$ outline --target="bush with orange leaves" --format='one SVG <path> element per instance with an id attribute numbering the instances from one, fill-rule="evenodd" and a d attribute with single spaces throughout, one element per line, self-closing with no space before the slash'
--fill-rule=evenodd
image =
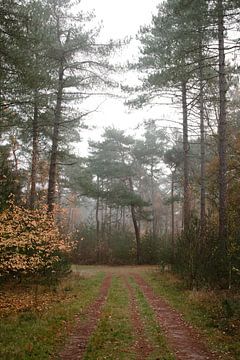
<path id="1" fill-rule="evenodd" d="M 48 213 L 46 207 L 36 210 L 31 210 L 15 205 L 14 201 L 10 201 L 8 209 L 0 213 L 0 278 L 15 275 L 20 275 L 43 274 L 45 275 L 55 271 L 61 271 L 64 263 L 64 254 L 69 251 L 69 245 L 65 243 L 54 220 L 53 215 Z"/>

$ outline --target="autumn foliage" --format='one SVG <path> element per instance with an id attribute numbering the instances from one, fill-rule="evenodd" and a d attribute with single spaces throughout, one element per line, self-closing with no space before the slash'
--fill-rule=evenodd
<path id="1" fill-rule="evenodd" d="M 26 275 L 40 273 L 44 274 L 61 269 L 61 263 L 63 258 L 63 254 L 69 250 L 69 246 L 61 236 L 53 215 L 48 213 L 45 207 L 35 210 L 31 210 L 15 205 L 12 200 L 8 209 L 0 213 L 0 278 L 10 275 Z"/>

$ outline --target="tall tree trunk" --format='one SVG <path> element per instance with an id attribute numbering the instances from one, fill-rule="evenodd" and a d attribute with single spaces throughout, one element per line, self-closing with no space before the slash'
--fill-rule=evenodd
<path id="1" fill-rule="evenodd" d="M 38 113 L 38 92 L 36 89 L 34 92 L 34 109 L 32 125 L 32 152 L 31 171 L 31 175 L 30 194 L 29 203 L 30 209 L 34 209 L 36 206 L 36 192 L 37 170 L 38 154 L 39 138 L 39 134 Z"/>
<path id="2" fill-rule="evenodd" d="M 102 241 L 104 238 L 105 240 L 105 217 L 106 219 L 105 212 L 105 206 L 104 201 L 102 198 L 101 201 L 99 205 L 99 206 L 101 210 L 101 222 L 99 224 L 101 236 Z"/>
<path id="3" fill-rule="evenodd" d="M 112 207 L 110 204 L 109 209 L 109 236 L 111 236 L 112 228 Z"/>
<path id="4" fill-rule="evenodd" d="M 188 121 L 187 100 L 187 94 L 186 83 L 184 80 L 182 83 L 182 101 L 183 123 L 183 145 L 184 167 L 184 180 L 183 188 L 184 186 L 183 215 L 183 223 L 184 231 L 187 231 L 189 226 L 190 216 L 190 199 L 189 178 L 189 152 L 188 131 Z"/>
<path id="5" fill-rule="evenodd" d="M 219 53 L 219 89 L 220 107 L 218 128 L 219 144 L 219 211 L 219 233 L 220 249 L 222 254 L 226 254 L 227 223 L 226 201 L 227 191 L 227 185 L 226 174 L 227 170 L 226 151 L 226 129 L 227 125 L 226 120 L 226 94 L 227 88 L 225 70 L 224 30 L 224 15 L 223 2 L 222 0 L 218 0 L 218 31 Z"/>
<path id="6" fill-rule="evenodd" d="M 100 225 L 99 216 L 99 212 L 100 198 L 98 193 L 96 201 L 96 211 L 95 215 L 96 219 L 96 232 L 97 250 L 97 260 L 99 263 L 100 259 Z M 99 194 L 99 177 L 97 177 L 97 190 Z"/>
<path id="7" fill-rule="evenodd" d="M 62 110 L 63 87 L 63 77 L 64 73 L 63 64 L 62 61 L 59 68 L 58 81 L 57 101 L 56 104 L 54 117 L 53 132 L 52 142 L 51 155 L 49 173 L 48 194 L 47 203 L 49 212 L 53 212 L 54 206 L 56 189 L 57 167 L 57 158 L 59 138 L 60 125 Z"/>
<path id="8" fill-rule="evenodd" d="M 118 231 L 119 229 L 119 207 L 117 207 L 115 211 L 115 227 Z"/>
<path id="9" fill-rule="evenodd" d="M 107 203 L 103 204 L 103 214 L 102 229 L 102 233 L 101 231 L 102 235 L 102 241 L 105 241 L 107 236 L 108 226 L 108 207 Z"/>
<path id="10" fill-rule="evenodd" d="M 122 208 L 122 229 L 124 233 L 126 229 L 125 230 L 126 226 L 126 209 L 124 205 Z"/>
<path id="11" fill-rule="evenodd" d="M 110 203 L 109 208 L 108 224 L 108 235 L 107 239 L 108 245 L 110 244 L 110 240 L 112 229 L 112 207 Z M 109 188 L 111 189 L 112 185 L 112 179 L 111 177 L 110 182 Z"/>
<path id="12" fill-rule="evenodd" d="M 206 217 L 206 189 L 205 185 L 206 179 L 206 169 L 205 164 L 206 166 L 205 153 L 205 135 L 204 112 L 204 106 L 203 83 L 203 62 L 202 45 L 202 41 L 200 41 L 199 48 L 200 49 L 199 54 L 199 79 L 200 85 L 199 102 L 200 122 L 200 126 L 201 160 L 201 171 L 200 180 L 201 184 L 200 205 L 200 222 L 201 239 L 202 241 L 205 237 Z"/>
<path id="13" fill-rule="evenodd" d="M 132 218 L 135 234 L 136 241 L 137 263 L 140 264 L 141 262 L 141 246 L 140 241 L 141 243 L 140 236 L 140 230 L 139 228 L 137 219 L 136 214 L 136 210 L 134 205 L 132 203 L 130 207 L 131 208 L 131 212 Z M 133 187 L 132 178 L 129 178 L 130 191 L 134 192 Z"/>
<path id="14" fill-rule="evenodd" d="M 172 249 L 173 257 L 175 258 L 175 224 L 175 220 L 174 213 L 175 215 L 174 208 L 174 177 L 175 173 L 176 172 L 172 171 L 171 182 L 171 225 Z"/>
<path id="15" fill-rule="evenodd" d="M 152 209 L 152 235 L 154 239 L 156 236 L 156 222 L 155 215 L 154 200 L 155 195 L 154 186 L 154 175 L 153 166 L 153 162 L 152 160 L 151 169 L 151 193 Z"/>
<path id="16" fill-rule="evenodd" d="M 142 263 L 141 262 L 141 258 L 140 241 L 140 233 L 138 224 L 136 216 L 136 212 L 135 207 L 134 205 L 131 205 L 131 211 L 132 219 L 134 227 L 136 241 L 137 263 L 138 264 Z"/>

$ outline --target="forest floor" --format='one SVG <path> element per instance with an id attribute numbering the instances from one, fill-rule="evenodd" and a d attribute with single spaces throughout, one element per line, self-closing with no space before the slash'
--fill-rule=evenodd
<path id="1" fill-rule="evenodd" d="M 41 286 L 34 289 L 26 285 L 21 285 L 12 287 L 8 284 L 0 290 L 0 359 L 5 360 L 49 359 L 73 360 L 77 359 L 92 360 L 110 359 L 114 360 L 127 359 L 169 360 L 178 359 L 184 360 L 193 359 L 240 359 L 240 338 L 239 295 L 227 292 L 200 291 L 190 291 L 185 288 L 183 283 L 170 273 L 161 273 L 157 267 L 145 266 L 140 267 L 134 266 L 115 267 L 99 266 L 73 266 L 73 273 L 56 287 L 47 289 Z"/>

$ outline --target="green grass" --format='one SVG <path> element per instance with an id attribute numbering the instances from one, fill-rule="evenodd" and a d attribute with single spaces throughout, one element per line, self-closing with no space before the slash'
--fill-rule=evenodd
<path id="1" fill-rule="evenodd" d="M 81 314 L 81 309 L 85 308 L 96 298 L 104 276 L 102 268 L 86 268 L 83 273 L 79 272 L 73 274 L 58 287 L 55 291 L 65 295 L 56 297 L 53 303 L 46 302 L 36 309 L 33 305 L 31 309 L 26 307 L 25 311 L 12 311 L 11 315 L 2 317 L 0 324 L 0 360 L 47 360 L 55 358 L 63 346 L 69 330 L 74 323 L 76 314 Z M 187 321 L 196 326 L 209 342 L 212 349 L 220 351 L 223 359 L 240 359 L 240 312 L 239 297 L 227 292 L 191 292 L 184 287 L 183 283 L 171 274 L 162 274 L 158 272 L 149 272 L 142 275 L 154 289 L 155 293 L 163 296 L 171 305 L 182 313 Z M 115 273 L 107 301 L 103 308 L 102 315 L 96 330 L 91 336 L 84 359 L 89 360 L 99 360 L 103 359 L 114 360 L 132 360 L 136 358 L 134 346 L 137 336 L 134 331 L 130 316 L 129 294 L 121 276 L 128 274 L 129 268 L 114 269 Z M 141 317 L 143 321 L 146 339 L 153 345 L 154 351 L 149 355 L 148 360 L 170 360 L 174 359 L 167 346 L 164 336 L 155 319 L 154 314 L 137 285 L 131 280 L 136 293 L 136 297 Z M 41 293 L 38 306 L 44 298 Z M 19 293 L 15 289 L 15 296 Z M 9 296 L 9 304 L 11 301 L 11 296 Z"/>
<path id="2" fill-rule="evenodd" d="M 134 339 L 129 312 L 129 300 L 128 293 L 121 278 L 117 276 L 113 276 L 112 284 L 107 301 L 104 307 L 98 327 L 92 336 L 89 342 L 84 359 L 85 360 L 102 360 L 100 359 L 117 360 L 124 359 L 128 360 L 135 359 L 135 355 L 133 350 L 133 343 Z"/>
<path id="3" fill-rule="evenodd" d="M 49 359 L 60 345 L 66 336 L 68 327 L 74 320 L 75 315 L 79 313 L 84 308 L 97 296 L 99 288 L 104 274 L 100 273 L 93 277 L 84 278 L 74 275 L 70 278 L 67 284 L 61 291 L 66 291 L 71 294 L 68 301 L 55 304 L 47 310 L 40 313 L 29 311 L 22 312 L 16 315 L 3 318 L 0 324 L 0 360 L 29 360 L 27 359 L 41 360 Z"/>
<path id="4" fill-rule="evenodd" d="M 185 288 L 184 283 L 169 273 L 164 273 L 156 272 L 154 273 L 149 273 L 144 275 L 145 280 L 152 286 L 156 294 L 158 294 L 165 298 L 171 306 L 179 310 L 187 321 L 195 326 L 201 333 L 212 350 L 220 353 L 224 359 L 240 359 L 240 339 L 239 324 L 235 328 L 231 329 L 234 322 L 234 318 L 230 319 L 224 306 L 224 294 L 218 293 L 211 291 L 190 291 Z"/>
<path id="5" fill-rule="evenodd" d="M 153 352 L 148 356 L 148 360 L 157 360 L 155 359 L 164 360 L 174 360 L 175 358 L 171 352 L 167 344 L 164 334 L 161 329 L 160 326 L 155 318 L 155 315 L 152 309 L 149 305 L 144 296 L 142 292 L 136 284 L 132 278 L 129 283 L 133 286 L 135 292 L 138 306 L 141 318 L 144 324 L 144 328 L 146 336 L 149 342 L 153 347 Z"/>

